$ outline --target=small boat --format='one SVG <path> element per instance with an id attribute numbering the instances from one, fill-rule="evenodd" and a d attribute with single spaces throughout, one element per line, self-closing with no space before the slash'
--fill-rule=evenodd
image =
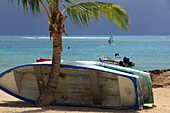
<path id="1" fill-rule="evenodd" d="M 141 84 L 142 90 L 142 94 L 144 99 L 144 103 L 154 103 L 153 93 L 152 89 L 152 85 L 150 75 L 149 73 L 134 69 L 124 67 L 116 65 L 114 65 L 106 63 L 101 62 L 89 61 L 78 61 L 81 63 L 85 63 L 89 65 L 95 65 L 111 69 L 116 70 L 127 73 L 133 74 L 139 76 Z"/>
<path id="2" fill-rule="evenodd" d="M 95 65 L 111 69 L 116 70 L 123 72 L 124 72 L 137 75 L 137 77 L 138 75 L 141 83 L 142 90 L 142 94 L 144 99 L 144 103 L 154 103 L 153 93 L 152 89 L 152 85 L 151 81 L 150 74 L 139 70 L 128 68 L 116 65 L 113 65 L 109 63 L 98 62 L 92 61 L 78 61 L 78 62 L 90 65 Z M 52 59 L 41 58 L 44 59 L 40 62 L 46 61 L 50 61 Z M 36 62 L 38 60 L 37 58 Z"/>
<path id="3" fill-rule="evenodd" d="M 43 58 L 40 58 L 36 59 L 36 62 L 42 62 L 49 61 L 53 61 L 51 59 Z"/>
<path id="4" fill-rule="evenodd" d="M 119 65 L 125 67 L 131 67 L 135 65 L 135 63 L 129 61 L 129 58 L 125 57 L 124 57 L 123 61 L 118 60 L 110 58 L 105 56 L 101 56 L 99 59 L 99 61 L 106 63 L 117 65 Z"/>
<path id="5" fill-rule="evenodd" d="M 94 65 L 90 65 L 74 61 L 61 61 L 60 72 L 58 84 L 55 97 L 54 104 L 58 105 L 81 106 L 100 108 L 109 108 L 132 109 L 140 109 L 143 104 L 143 97 L 141 93 L 141 84 L 138 76 L 131 74 Z M 51 67 L 51 60 L 46 62 L 41 62 L 29 64 L 21 65 L 10 69 L 0 74 L 0 89 L 11 95 L 15 97 L 29 102 L 34 103 L 43 91 L 46 85 L 48 80 Z"/>

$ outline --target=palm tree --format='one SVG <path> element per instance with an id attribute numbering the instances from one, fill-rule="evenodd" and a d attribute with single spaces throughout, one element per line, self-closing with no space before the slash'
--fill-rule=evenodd
<path id="1" fill-rule="evenodd" d="M 56 88 L 57 88 L 59 75 L 60 71 L 60 64 L 62 48 L 62 34 L 63 32 L 66 36 L 67 35 L 66 30 L 64 26 L 65 21 L 67 17 L 62 15 L 66 12 L 67 12 L 71 20 L 74 25 L 78 25 L 79 27 L 83 26 L 87 26 L 93 21 L 97 21 L 102 17 L 108 19 L 114 23 L 119 27 L 124 30 L 129 30 L 129 25 L 130 25 L 128 13 L 124 10 L 120 7 L 122 6 L 116 4 L 103 2 L 93 1 L 82 1 L 78 2 L 77 0 L 18 0 L 18 6 L 21 2 L 22 3 L 24 8 L 24 11 L 30 9 L 33 14 L 35 15 L 39 15 L 40 13 L 40 8 L 43 7 L 44 11 L 45 11 L 48 18 L 50 35 L 50 41 L 52 36 L 53 38 L 53 47 L 52 64 L 50 76 L 48 82 L 44 91 L 37 100 L 35 104 L 35 106 L 41 106 L 39 107 L 49 106 L 53 101 Z M 64 10 L 60 11 L 59 3 L 63 4 Z M 47 6 L 49 6 L 49 10 L 47 10 Z M 70 5 L 66 7 L 65 4 Z M 29 6 L 30 8 L 27 7 Z"/>

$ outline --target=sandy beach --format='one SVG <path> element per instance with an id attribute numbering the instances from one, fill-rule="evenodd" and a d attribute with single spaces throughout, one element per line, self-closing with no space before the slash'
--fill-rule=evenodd
<path id="1" fill-rule="evenodd" d="M 13 97 L 7 94 L 2 91 L 0 91 L 0 113 L 14 113 L 12 112 L 23 113 L 35 112 L 48 113 L 58 112 L 65 113 L 77 113 L 81 112 L 95 113 L 99 112 L 106 113 L 110 112 L 118 113 L 122 113 L 126 112 L 131 113 L 141 113 L 145 112 L 150 113 L 170 113 L 170 71 L 168 70 L 164 70 L 162 71 L 153 71 L 151 72 L 151 76 L 154 88 L 153 87 L 154 99 L 155 103 L 153 104 L 157 107 L 153 107 L 149 105 L 144 106 L 143 109 L 144 110 L 124 110 L 106 109 L 102 109 L 83 107 L 79 107 L 61 106 L 52 106 L 44 108 L 34 107 L 34 105 L 30 103 L 28 103 Z"/>

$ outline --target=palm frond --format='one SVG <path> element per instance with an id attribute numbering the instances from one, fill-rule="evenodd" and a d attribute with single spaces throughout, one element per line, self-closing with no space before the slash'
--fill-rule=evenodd
<path id="1" fill-rule="evenodd" d="M 23 4 L 24 10 L 24 11 L 28 11 L 28 7 L 29 5 L 31 12 L 32 10 L 33 15 L 37 15 L 35 14 L 39 15 L 40 13 L 40 4 L 39 0 L 18 0 L 18 6 L 21 2 Z M 12 0 L 12 1 L 13 1 L 14 0 Z"/>
<path id="2" fill-rule="evenodd" d="M 76 2 L 79 0 L 64 0 L 65 2 L 73 4 L 71 3 Z"/>
<path id="3" fill-rule="evenodd" d="M 65 3 L 72 4 L 74 4 L 72 3 L 78 1 L 76 0 L 59 0 L 63 6 L 65 8 L 66 8 L 65 5 Z M 54 7 L 54 6 L 56 2 L 57 1 L 51 0 L 43 0 L 46 2 L 52 7 Z"/>
<path id="4" fill-rule="evenodd" d="M 73 24 L 75 24 L 79 26 L 80 28 L 83 25 L 87 25 L 93 21 L 100 20 L 100 17 L 103 17 L 112 21 L 119 27 L 124 30 L 129 30 L 130 23 L 129 19 L 131 18 L 128 15 L 128 13 L 118 5 L 116 4 L 103 2 L 91 1 L 86 1 L 82 2 L 78 2 L 71 5 L 66 8 L 65 10 L 67 10 L 69 16 Z"/>
<path id="5" fill-rule="evenodd" d="M 60 0 L 61 4 L 63 5 L 64 9 L 66 9 L 65 2 L 69 4 L 72 4 L 78 1 L 79 0 Z"/>

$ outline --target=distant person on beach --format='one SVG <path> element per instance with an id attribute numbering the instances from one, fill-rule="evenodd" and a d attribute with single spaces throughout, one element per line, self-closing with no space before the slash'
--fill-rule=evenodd
<path id="1" fill-rule="evenodd" d="M 115 60 L 117 61 L 121 60 L 120 59 L 119 53 L 115 53 Z"/>
<path id="2" fill-rule="evenodd" d="M 108 42 L 111 46 L 113 41 L 113 36 L 111 32 L 110 31 L 109 37 L 109 41 Z"/>

